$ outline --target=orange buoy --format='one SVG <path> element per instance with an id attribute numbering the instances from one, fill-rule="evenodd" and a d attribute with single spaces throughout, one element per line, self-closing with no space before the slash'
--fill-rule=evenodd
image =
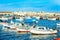
<path id="1" fill-rule="evenodd" d="M 60 38 L 56 38 L 53 40 L 60 40 Z"/>

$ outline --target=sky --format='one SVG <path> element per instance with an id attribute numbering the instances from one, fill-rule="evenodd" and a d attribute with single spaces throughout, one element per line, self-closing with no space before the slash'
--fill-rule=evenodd
<path id="1" fill-rule="evenodd" d="M 60 0 L 0 0 L 0 11 L 33 11 L 37 12 L 41 11 L 50 12 L 60 12 Z"/>

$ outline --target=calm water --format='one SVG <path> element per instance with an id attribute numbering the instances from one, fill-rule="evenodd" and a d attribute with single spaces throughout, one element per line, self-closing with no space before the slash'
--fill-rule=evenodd
<path id="1" fill-rule="evenodd" d="M 25 33 L 23 32 L 21 33 L 9 32 L 0 31 L 0 40 L 52 40 L 57 37 L 57 34 L 47 35 L 34 35 L 30 33 Z"/>
<path id="2" fill-rule="evenodd" d="M 55 38 L 59 37 L 60 38 L 60 31 L 59 30 L 57 34 L 52 34 L 52 35 L 32 35 L 31 33 L 24 33 L 23 31 L 22 33 L 15 33 L 15 32 L 2 31 L 0 30 L 0 40 L 53 40 Z M 39 20 L 39 22 L 36 24 L 40 26 L 43 26 L 43 25 L 47 27 L 52 28 L 53 29 L 56 28 L 57 26 L 56 26 L 56 23 L 60 22 L 60 20 L 57 20 L 57 21 L 51 21 L 51 20 Z M 29 20 L 27 21 L 26 19 L 24 22 L 27 23 L 29 21 L 30 22 L 30 25 L 32 25 L 31 19 L 30 21 Z M 2 28 L 0 27 L 0 29 Z M 2 26 L 0 25 L 0 26 Z M 59 29 L 60 30 L 60 29 Z"/>

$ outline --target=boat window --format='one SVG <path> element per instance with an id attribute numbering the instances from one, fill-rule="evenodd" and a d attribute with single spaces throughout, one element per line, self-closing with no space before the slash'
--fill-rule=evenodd
<path id="1" fill-rule="evenodd" d="M 45 29 L 43 28 L 37 28 L 40 29 Z"/>
<path id="2" fill-rule="evenodd" d="M 39 29 L 41 29 L 40 27 Z"/>
<path id="3" fill-rule="evenodd" d="M 33 28 L 37 27 L 36 26 L 36 24 L 34 24 Z"/>
<path id="4" fill-rule="evenodd" d="M 35 26 L 32 27 L 35 28 Z"/>
<path id="5" fill-rule="evenodd" d="M 18 23 L 17 25 L 19 25 Z"/>
<path id="6" fill-rule="evenodd" d="M 6 25 L 5 28 L 7 27 Z"/>
<path id="7" fill-rule="evenodd" d="M 43 27 L 42 29 L 44 29 Z"/>
<path id="8" fill-rule="evenodd" d="M 23 22 L 22 25 L 24 25 Z"/>

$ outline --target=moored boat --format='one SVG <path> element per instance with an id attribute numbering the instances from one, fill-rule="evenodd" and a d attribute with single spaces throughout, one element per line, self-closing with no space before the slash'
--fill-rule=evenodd
<path id="1" fill-rule="evenodd" d="M 60 21 L 59 23 L 56 24 L 59 25 L 60 25 Z"/>
<path id="2" fill-rule="evenodd" d="M 56 20 L 56 17 L 52 16 L 54 17 L 48 17 L 48 20 Z"/>
<path id="3" fill-rule="evenodd" d="M 4 23 L 0 23 L 2 26 L 3 24 L 3 26 L 2 30 L 7 31 L 14 31 L 12 30 L 16 31 L 16 27 L 12 24 L 6 23 L 2 22 Z"/>
<path id="4" fill-rule="evenodd" d="M 27 25 L 23 25 L 17 28 L 17 32 L 29 32 L 30 30 L 29 29 L 31 28 Z"/>
<path id="5" fill-rule="evenodd" d="M 0 20 L 3 20 L 4 21 L 9 19 L 6 17 L 1 17 Z"/>
<path id="6" fill-rule="evenodd" d="M 29 30 L 23 29 L 21 29 L 17 28 L 17 32 L 29 32 Z"/>
<path id="7" fill-rule="evenodd" d="M 48 20 L 56 20 L 56 18 L 48 18 Z"/>
<path id="8" fill-rule="evenodd" d="M 31 28 L 30 32 L 33 34 L 53 34 L 57 33 L 57 30 L 49 29 L 50 28 L 46 29 L 46 27 L 44 27 L 40 26 L 42 27 L 37 27 Z"/>

